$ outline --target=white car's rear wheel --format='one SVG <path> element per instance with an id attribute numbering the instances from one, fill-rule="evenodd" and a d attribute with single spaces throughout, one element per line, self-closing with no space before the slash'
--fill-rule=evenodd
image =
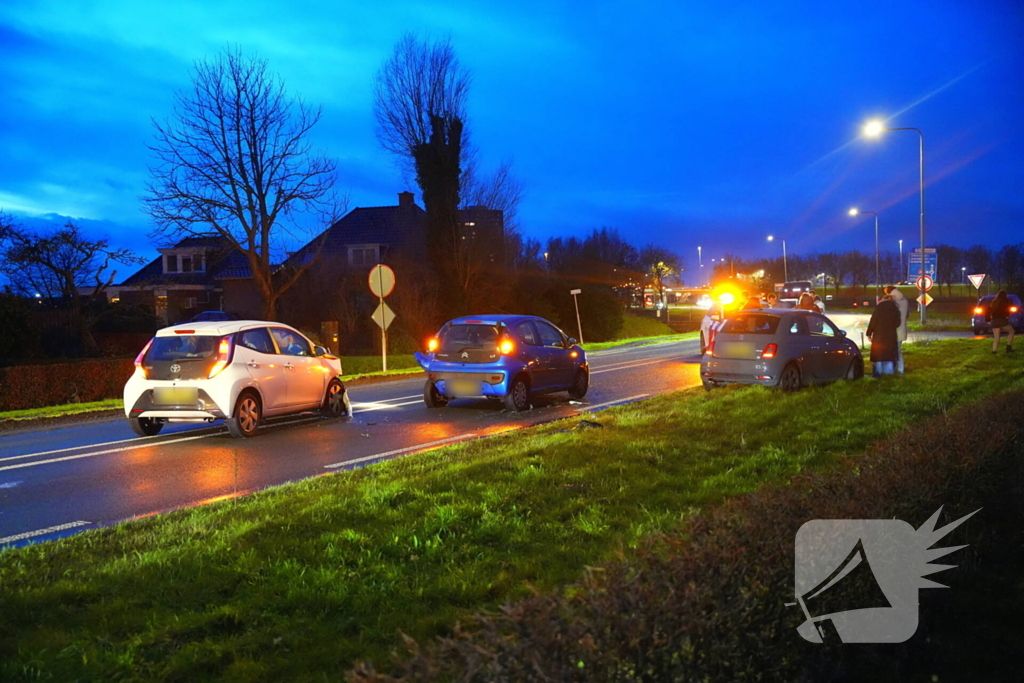
<path id="1" fill-rule="evenodd" d="M 163 427 L 163 423 L 153 418 L 129 418 L 129 423 L 132 430 L 140 436 L 152 436 L 158 434 Z"/>
<path id="2" fill-rule="evenodd" d="M 259 428 L 262 416 L 262 408 L 258 397 L 253 391 L 245 391 L 239 396 L 232 416 L 225 421 L 231 435 L 236 438 L 247 438 L 255 435 Z"/>

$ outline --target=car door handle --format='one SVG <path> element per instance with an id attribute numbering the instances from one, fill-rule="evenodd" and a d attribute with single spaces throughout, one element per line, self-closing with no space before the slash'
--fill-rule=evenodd
<path id="1" fill-rule="evenodd" d="M 253 368 L 255 369 L 260 367 L 259 363 L 254 361 L 250 360 L 247 364 L 248 367 Z"/>
<path id="2" fill-rule="evenodd" d="M 293 364 L 289 362 L 290 363 L 285 363 L 283 367 L 286 369 L 290 369 L 289 370 L 294 368 Z"/>

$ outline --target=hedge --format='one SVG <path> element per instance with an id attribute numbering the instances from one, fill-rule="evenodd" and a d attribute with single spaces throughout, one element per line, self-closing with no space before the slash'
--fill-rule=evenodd
<path id="1" fill-rule="evenodd" d="M 125 383 L 134 370 L 133 358 L 112 358 L 87 360 L 64 363 L 15 366 L 0 368 L 0 411 L 19 410 L 74 403 L 89 402 L 121 397 Z"/>
<path id="2" fill-rule="evenodd" d="M 651 540 L 635 557 L 590 570 L 585 579 L 564 591 L 536 595 L 456 627 L 452 635 L 426 644 L 406 638 L 406 649 L 384 672 L 366 662 L 347 673 L 349 683 L 436 681 L 550 681 L 587 683 L 601 681 L 695 681 L 1020 680 L 1020 610 L 1024 598 L 1019 569 L 1024 550 L 1019 530 L 1024 519 L 1024 426 L 1017 416 L 1024 414 L 1024 393 L 997 396 L 953 413 L 941 415 L 875 445 L 866 453 L 830 471 L 806 474 L 788 486 L 773 487 L 734 500 L 713 511 L 690 518 L 679 532 Z M 940 547 L 970 544 L 947 559 L 959 568 L 932 577 L 952 590 L 920 589 L 921 615 L 917 635 L 901 645 L 812 645 L 795 633 L 803 617 L 799 609 L 785 604 L 793 601 L 794 536 L 803 523 L 812 519 L 904 519 L 917 528 L 940 506 L 945 506 L 936 528 L 982 507 L 982 511 L 936 545 Z"/>

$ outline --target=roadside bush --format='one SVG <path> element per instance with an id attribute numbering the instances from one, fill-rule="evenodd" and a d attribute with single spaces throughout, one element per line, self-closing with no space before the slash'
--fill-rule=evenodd
<path id="1" fill-rule="evenodd" d="M 32 311 L 31 304 L 25 299 L 6 292 L 0 292 L 0 321 L 3 327 L 3 334 L 0 334 L 0 365 L 30 356 L 32 351 L 37 350 L 39 343 L 39 336 L 37 330 L 32 326 L 31 319 Z"/>
<path id="2" fill-rule="evenodd" d="M 675 334 L 675 331 L 669 326 L 657 319 L 638 316 L 626 315 L 623 318 L 623 323 L 622 327 L 615 337 L 616 340 L 639 338 Z"/>
<path id="3" fill-rule="evenodd" d="M 27 409 L 72 403 L 89 402 L 121 397 L 125 383 L 134 370 L 133 358 L 116 358 L 88 360 L 66 363 L 12 366 L 0 369 L 0 411 Z"/>
<path id="4" fill-rule="evenodd" d="M 804 618 L 798 608 L 784 606 L 793 600 L 793 540 L 800 525 L 811 519 L 903 519 L 919 527 L 941 504 L 945 508 L 940 525 L 994 502 L 996 511 L 974 517 L 936 546 L 971 545 L 950 558 L 965 571 L 939 576 L 938 581 L 965 582 L 979 566 L 979 546 L 1006 547 L 1020 555 L 1021 495 L 1024 491 L 1024 461 L 1020 457 L 1024 428 L 1018 420 L 1006 418 L 1024 412 L 1024 393 L 994 397 L 951 414 L 940 416 L 873 446 L 868 453 L 829 471 L 803 475 L 791 485 L 765 489 L 689 519 L 679 532 L 646 542 L 634 560 L 592 569 L 583 581 L 560 593 L 544 594 L 504 607 L 499 614 L 478 616 L 467 626 L 457 626 L 452 636 L 425 646 L 407 638 L 408 655 L 385 674 L 365 663 L 348 674 L 349 683 L 443 680 L 476 681 L 580 681 L 926 680 L 921 673 L 939 674 L 962 659 L 975 680 L 995 680 L 1013 660 L 1020 627 L 1015 618 L 988 628 L 1001 643 L 988 643 L 989 652 L 961 651 L 962 638 L 979 627 L 989 609 L 1014 598 L 1016 587 L 993 587 L 989 604 L 973 605 L 975 618 L 961 623 L 923 612 L 918 634 L 904 645 L 840 646 L 805 643 L 794 631 Z M 1017 537 L 1016 545 L 993 542 L 993 533 Z M 931 589 L 921 590 L 922 604 L 937 601 Z"/>

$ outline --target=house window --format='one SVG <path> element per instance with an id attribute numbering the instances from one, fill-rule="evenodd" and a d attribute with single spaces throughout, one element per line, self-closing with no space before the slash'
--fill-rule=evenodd
<path id="1" fill-rule="evenodd" d="M 378 248 L 375 246 L 371 247 L 355 247 L 349 248 L 349 264 L 354 266 L 375 265 L 378 263 Z"/>
<path id="2" fill-rule="evenodd" d="M 172 273 L 179 272 L 178 261 L 178 256 L 175 254 L 165 255 L 165 273 Z"/>
<path id="3" fill-rule="evenodd" d="M 193 257 L 189 255 L 185 255 L 181 257 L 181 271 L 187 273 L 192 271 Z"/>

